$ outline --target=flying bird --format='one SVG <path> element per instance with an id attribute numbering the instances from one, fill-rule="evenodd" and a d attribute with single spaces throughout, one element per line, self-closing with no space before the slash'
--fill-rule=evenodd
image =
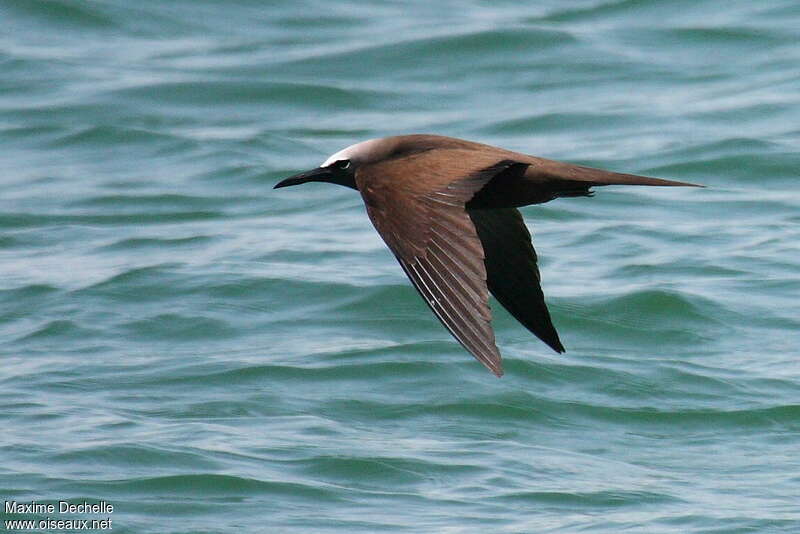
<path id="1" fill-rule="evenodd" d="M 360 192 L 370 220 L 396 258 L 416 289 L 440 321 L 462 346 L 499 378 L 503 374 L 501 356 L 495 342 L 488 297 L 490 292 L 524 326 L 558 353 L 565 351 L 552 321 L 542 293 L 536 253 L 518 207 L 543 203 L 562 197 L 592 196 L 591 187 L 611 185 L 698 186 L 688 183 L 613 172 L 536 157 L 466 140 L 442 136 L 417 134 L 367 140 L 350 146 L 332 155 L 317 168 L 282 180 L 275 189 L 310 182 L 328 182 L 352 188 Z"/>

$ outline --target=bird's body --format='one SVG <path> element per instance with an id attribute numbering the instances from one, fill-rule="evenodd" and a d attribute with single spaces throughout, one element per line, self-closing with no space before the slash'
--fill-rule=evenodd
<path id="1" fill-rule="evenodd" d="M 283 180 L 275 188 L 312 181 L 330 182 L 356 189 L 361 193 L 370 219 L 418 291 L 439 319 L 458 341 L 498 377 L 502 375 L 501 357 L 495 343 L 488 300 L 489 291 L 525 326 L 557 352 L 565 351 L 549 316 L 541 289 L 536 253 L 517 207 L 546 202 L 558 197 L 591 196 L 590 187 L 606 185 L 692 186 L 692 184 L 606 171 L 535 157 L 465 140 L 435 135 L 408 135 L 369 140 L 355 144 L 332 155 L 317 169 Z"/>

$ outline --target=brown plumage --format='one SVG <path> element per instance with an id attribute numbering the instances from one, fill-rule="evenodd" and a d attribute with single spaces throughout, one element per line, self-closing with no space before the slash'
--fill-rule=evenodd
<path id="1" fill-rule="evenodd" d="M 465 140 L 433 135 L 409 135 L 370 140 L 353 145 L 331 156 L 317 169 L 288 178 L 277 184 L 276 188 L 313 181 L 331 182 L 357 189 L 364 200 L 369 218 L 429 307 L 455 338 L 484 365 L 499 377 L 503 374 L 500 354 L 496 346 L 488 300 L 490 291 L 516 319 L 557 352 L 565 352 L 552 322 L 541 289 L 537 259 L 530 236 L 517 207 L 546 202 L 558 197 L 591 196 L 590 187 L 611 185 L 696 186 L 693 184 L 612 172 L 535 157 Z"/>

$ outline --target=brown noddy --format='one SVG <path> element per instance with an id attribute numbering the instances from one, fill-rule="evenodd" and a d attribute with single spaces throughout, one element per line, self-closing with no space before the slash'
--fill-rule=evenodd
<path id="1" fill-rule="evenodd" d="M 555 351 L 561 353 L 565 350 L 553 325 L 542 293 L 536 253 L 518 207 L 546 202 L 559 197 L 592 196 L 591 187 L 611 185 L 691 186 L 695 184 L 613 172 L 531 156 L 487 145 L 449 137 L 417 134 L 367 140 L 348 147 L 332 155 L 318 168 L 284 179 L 275 188 L 311 182 L 327 182 L 347 186 L 360 192 L 370 219 L 419 293 L 449 332 L 478 360 L 499 377 L 503 374 L 500 354 L 496 346 L 488 300 L 489 292 L 520 322 Z"/>

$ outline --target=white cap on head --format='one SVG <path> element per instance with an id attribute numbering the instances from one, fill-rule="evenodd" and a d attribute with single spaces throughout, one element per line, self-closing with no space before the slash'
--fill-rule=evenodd
<path id="1" fill-rule="evenodd" d="M 376 156 L 380 153 L 380 147 L 382 139 L 372 139 L 360 142 L 347 147 L 333 154 L 322 163 L 319 167 L 326 167 L 340 160 L 349 160 L 357 162 L 362 162 L 367 161 Z"/>

